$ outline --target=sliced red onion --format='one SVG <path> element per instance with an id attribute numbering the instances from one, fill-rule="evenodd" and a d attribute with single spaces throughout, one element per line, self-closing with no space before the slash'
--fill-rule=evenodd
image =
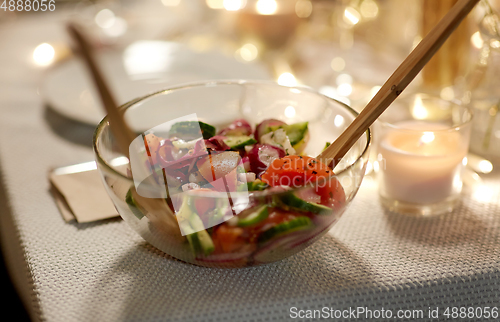
<path id="1" fill-rule="evenodd" d="M 207 140 L 205 140 L 204 139 L 206 148 L 211 150 L 214 151 L 225 151 L 230 150 L 230 147 L 223 140 L 227 138 L 226 137 L 221 135 L 216 135 Z"/>
<path id="2" fill-rule="evenodd" d="M 244 119 L 238 119 L 234 121 L 228 126 L 219 131 L 218 135 L 235 136 L 239 136 L 248 135 L 252 134 L 252 129 L 250 124 Z"/>
<path id="3" fill-rule="evenodd" d="M 279 147 L 266 144 L 256 144 L 253 148 L 248 155 L 249 158 L 251 171 L 256 173 L 259 176 L 264 171 L 268 168 L 272 161 L 279 158 L 283 158 L 286 154 L 284 150 Z"/>
<path id="4" fill-rule="evenodd" d="M 157 161 L 161 167 L 170 170 L 175 169 L 179 169 L 192 164 L 194 158 L 198 158 L 199 156 L 206 155 L 207 153 L 205 145 L 204 140 L 197 141 L 193 149 L 178 159 L 174 159 L 172 152 L 174 147 L 171 141 L 167 140 L 163 142 L 158 151 L 157 157 Z"/>
<path id="5" fill-rule="evenodd" d="M 157 152 L 157 162 L 161 162 L 159 161 L 161 160 L 165 162 L 170 162 L 175 161 L 175 159 L 173 155 L 173 152 L 175 148 L 172 142 L 168 139 L 161 142 Z M 150 152 L 153 153 L 153 151 Z"/>
<path id="6" fill-rule="evenodd" d="M 254 135 L 256 140 L 260 142 L 260 140 L 261 136 L 272 131 L 270 127 L 276 127 L 282 125 L 288 125 L 284 122 L 279 120 L 273 119 L 267 119 L 258 124 L 257 126 Z"/>

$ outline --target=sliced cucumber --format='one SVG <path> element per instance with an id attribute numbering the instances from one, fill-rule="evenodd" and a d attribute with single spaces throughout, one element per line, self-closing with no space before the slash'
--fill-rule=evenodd
<path id="1" fill-rule="evenodd" d="M 231 149 L 232 149 L 236 150 L 241 149 L 248 145 L 251 145 L 257 143 L 257 142 L 253 137 L 249 136 L 230 136 L 223 140 Z"/>
<path id="2" fill-rule="evenodd" d="M 197 233 L 191 233 L 193 234 L 186 235 L 186 237 L 189 243 L 191 251 L 195 255 L 201 252 L 201 247 Z"/>
<path id="3" fill-rule="evenodd" d="M 313 227 L 313 224 L 310 218 L 305 216 L 302 216 L 279 224 L 268 229 L 261 234 L 258 239 L 259 243 L 265 242 L 275 237 L 288 233 L 294 232 L 300 230 L 307 229 Z"/>
<path id="4" fill-rule="evenodd" d="M 215 250 L 214 244 L 209 234 L 205 229 L 205 226 L 199 216 L 193 211 L 192 212 L 191 197 L 185 196 L 177 214 L 180 226 L 181 225 L 192 250 L 195 255 L 202 251 L 204 255 L 208 255 Z"/>
<path id="5" fill-rule="evenodd" d="M 202 230 L 196 233 L 198 238 L 201 249 L 203 251 L 204 255 L 208 255 L 212 253 L 215 249 L 214 243 L 213 242 L 210 236 L 206 230 Z"/>
<path id="6" fill-rule="evenodd" d="M 192 252 L 196 255 L 200 253 L 207 255 L 211 254 L 215 248 L 210 236 L 206 230 L 205 230 L 187 235 L 186 236 L 191 248 Z"/>
<path id="7" fill-rule="evenodd" d="M 269 187 L 269 185 L 259 180 L 254 180 L 256 181 L 248 182 L 247 183 L 247 187 L 248 191 L 262 191 Z"/>
<path id="8" fill-rule="evenodd" d="M 189 222 L 194 231 L 200 231 L 205 230 L 205 226 L 203 222 L 198 215 L 194 212 L 192 212 L 190 217 Z"/>
<path id="9" fill-rule="evenodd" d="M 259 207 L 254 211 L 248 215 L 244 217 L 238 219 L 237 225 L 241 227 L 245 227 L 249 226 L 254 225 L 264 220 L 268 217 L 269 213 L 267 204 Z"/>
<path id="10" fill-rule="evenodd" d="M 305 137 L 308 130 L 308 122 L 302 122 L 300 123 L 296 123 L 288 125 L 279 125 L 270 127 L 270 131 L 275 131 L 279 129 L 284 129 L 289 139 L 291 145 L 294 146 L 301 142 Z"/>
<path id="11" fill-rule="evenodd" d="M 207 255 L 214 251 L 215 247 L 213 241 L 208 233 L 205 229 L 205 225 L 197 214 L 193 212 L 191 215 L 189 222 L 191 226 L 196 232 L 200 246 L 204 254 Z"/>
<path id="12" fill-rule="evenodd" d="M 210 216 L 209 217 L 209 226 L 212 227 L 222 222 L 223 218 L 230 209 L 230 205 L 228 199 L 218 198 L 216 201 L 216 208 L 212 211 Z"/>
<path id="13" fill-rule="evenodd" d="M 289 125 L 285 128 L 285 130 L 292 146 L 294 146 L 298 144 L 305 137 L 308 130 L 308 122 L 303 122 L 301 123 L 297 123 Z"/>
<path id="14" fill-rule="evenodd" d="M 131 211 L 138 219 L 142 219 L 145 216 L 142 210 L 141 209 L 143 208 L 138 205 L 133 197 L 132 192 L 132 188 L 128 190 L 125 200 L 128 206 Z"/>
<path id="15" fill-rule="evenodd" d="M 326 206 L 316 203 L 312 202 L 308 202 L 298 197 L 292 193 L 288 193 L 279 197 L 279 202 L 292 209 L 303 212 L 310 212 L 316 214 L 325 215 L 329 215 L 333 213 L 332 209 Z"/>
<path id="16" fill-rule="evenodd" d="M 182 138 L 188 139 L 192 139 L 199 138 L 200 130 L 202 135 L 204 139 L 208 139 L 214 136 L 216 132 L 216 130 L 214 126 L 207 124 L 203 122 L 195 121 L 181 121 L 183 122 L 178 122 L 173 125 L 172 126 L 169 132 L 169 136 L 178 136 Z"/>

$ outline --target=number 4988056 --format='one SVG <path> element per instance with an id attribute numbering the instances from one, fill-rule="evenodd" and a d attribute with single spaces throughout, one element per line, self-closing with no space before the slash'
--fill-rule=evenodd
<path id="1" fill-rule="evenodd" d="M 56 7 L 55 4 L 55 0 L 4 0 L 0 6 L 0 10 L 7 11 L 54 11 Z"/>

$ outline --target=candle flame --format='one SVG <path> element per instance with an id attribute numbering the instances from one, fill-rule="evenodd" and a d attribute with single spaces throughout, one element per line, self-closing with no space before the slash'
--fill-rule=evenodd
<path id="1" fill-rule="evenodd" d="M 422 120 L 427 118 L 429 113 L 428 113 L 427 109 L 424 105 L 421 97 L 420 96 L 416 96 L 414 103 L 414 105 L 412 109 L 412 113 L 415 118 L 419 120 Z"/>
<path id="2" fill-rule="evenodd" d="M 421 137 L 420 141 L 425 144 L 428 144 L 435 140 L 435 136 L 433 132 L 424 132 L 422 136 Z"/>

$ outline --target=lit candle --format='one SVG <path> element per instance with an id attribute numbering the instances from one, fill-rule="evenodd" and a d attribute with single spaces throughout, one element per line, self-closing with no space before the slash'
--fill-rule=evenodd
<path id="1" fill-rule="evenodd" d="M 406 121 L 393 124 L 395 126 L 387 130 L 379 145 L 379 164 L 383 197 L 408 203 L 421 204 L 430 204 L 439 202 L 448 198 L 461 186 L 460 175 L 463 159 L 468 151 L 468 137 L 464 137 L 459 131 L 443 124 L 420 121 Z"/>

